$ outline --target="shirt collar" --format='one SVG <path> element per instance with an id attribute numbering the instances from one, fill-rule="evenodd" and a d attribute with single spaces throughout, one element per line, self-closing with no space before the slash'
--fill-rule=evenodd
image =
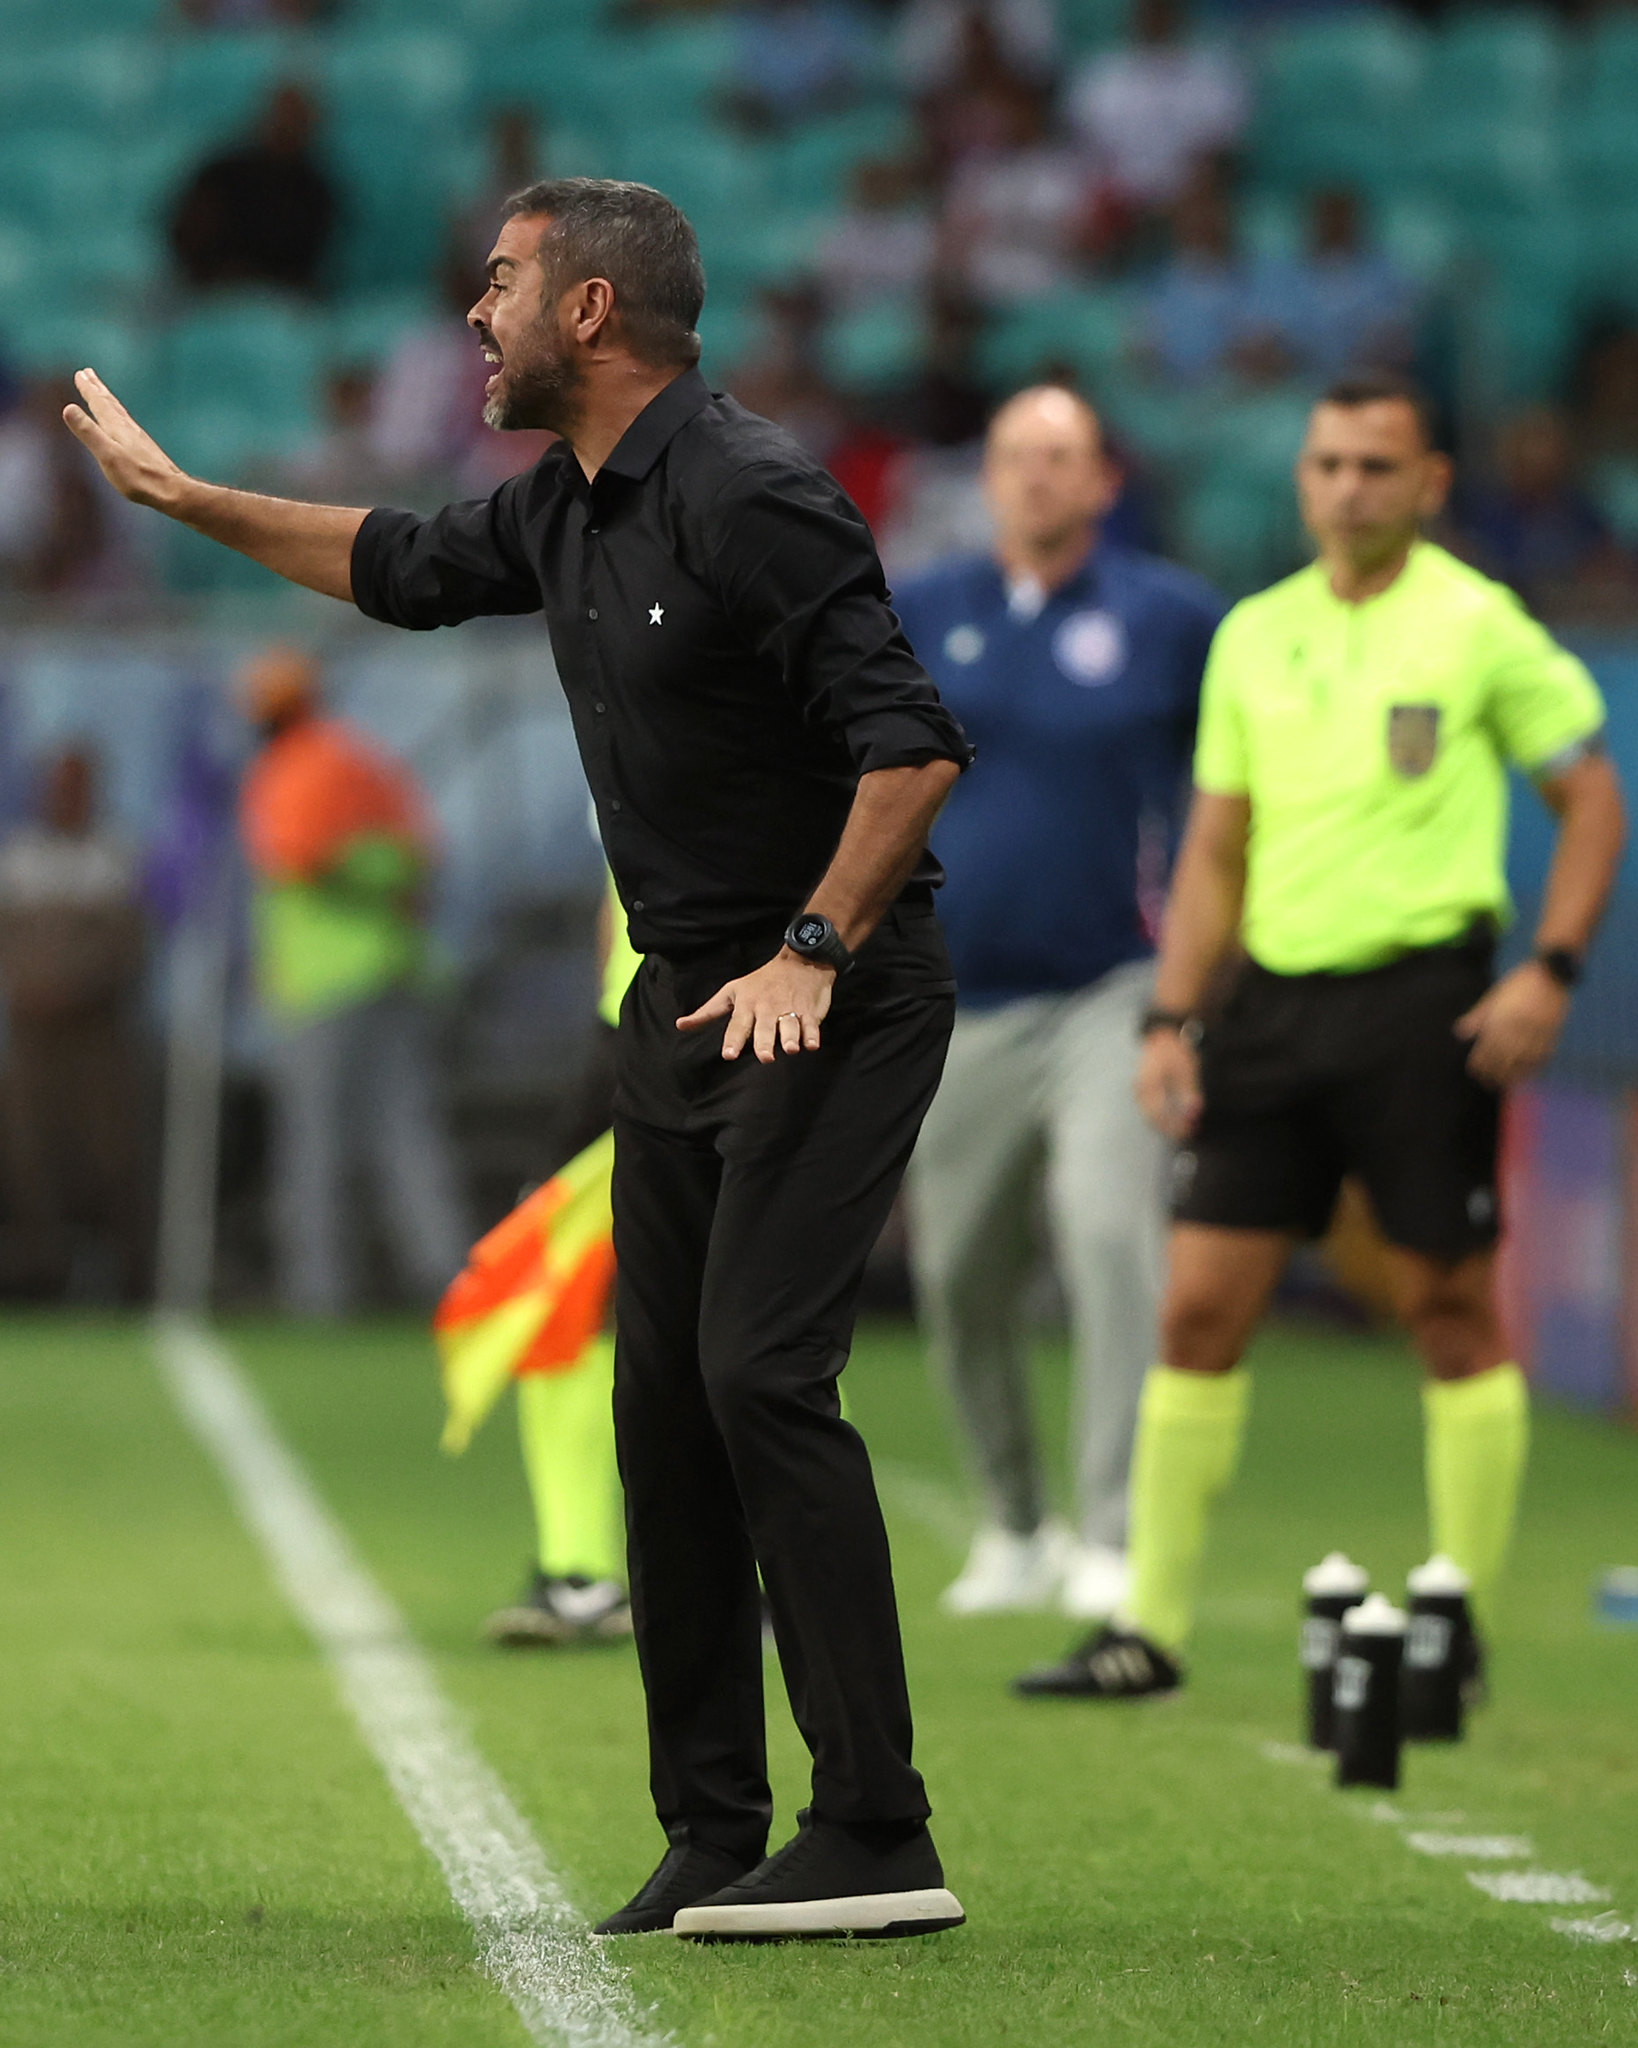
<path id="1" fill-rule="evenodd" d="M 1099 584 L 1099 568 L 1103 547 L 1101 539 L 1096 541 L 1084 561 L 1065 581 L 1054 588 L 1034 612 L 1021 608 L 1015 611 L 1012 602 L 1013 586 L 1000 562 L 992 557 L 990 563 L 993 589 L 1014 623 L 1027 624 L 1056 607 L 1095 595 Z"/>
<path id="2" fill-rule="evenodd" d="M 688 369 L 663 388 L 635 418 L 601 466 L 599 473 L 611 472 L 633 481 L 643 481 L 675 434 L 711 401 L 712 393 L 697 369 Z"/>

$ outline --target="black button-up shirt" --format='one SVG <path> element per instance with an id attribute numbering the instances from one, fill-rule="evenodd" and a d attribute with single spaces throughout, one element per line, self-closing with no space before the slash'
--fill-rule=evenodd
<path id="1" fill-rule="evenodd" d="M 709 388 L 693 370 L 663 389 L 634 421 L 590 484 L 565 443 L 483 501 L 452 505 L 427 520 L 393 509 L 372 511 L 358 533 L 351 566 L 356 603 L 374 619 L 423 630 L 483 615 L 544 611 L 609 858 L 638 949 L 674 956 L 779 929 L 803 905 L 833 855 L 861 773 L 945 757 L 966 765 L 971 749 L 899 629 L 866 523 L 840 488 L 786 433 Z M 924 891 L 941 873 L 928 854 L 910 885 Z"/>

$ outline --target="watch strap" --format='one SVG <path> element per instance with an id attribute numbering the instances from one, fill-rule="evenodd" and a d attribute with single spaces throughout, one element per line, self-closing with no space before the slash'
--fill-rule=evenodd
<path id="1" fill-rule="evenodd" d="M 1561 988 L 1568 990 L 1576 986 L 1583 977 L 1583 963 L 1581 957 L 1571 949 L 1562 947 L 1539 948 L 1534 955 L 1535 960 Z"/>

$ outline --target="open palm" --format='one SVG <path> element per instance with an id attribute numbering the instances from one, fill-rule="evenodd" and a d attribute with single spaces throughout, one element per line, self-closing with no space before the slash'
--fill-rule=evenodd
<path id="1" fill-rule="evenodd" d="M 74 378 L 82 402 L 64 407 L 64 423 L 89 450 L 114 488 L 134 503 L 163 510 L 168 509 L 185 474 L 134 419 L 93 370 L 83 368 Z"/>

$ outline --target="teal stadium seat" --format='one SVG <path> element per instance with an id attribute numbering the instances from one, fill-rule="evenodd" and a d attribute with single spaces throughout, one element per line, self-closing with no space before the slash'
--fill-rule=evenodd
<path id="1" fill-rule="evenodd" d="M 981 344 L 980 361 L 985 377 L 998 386 L 1015 386 L 1046 368 L 1068 363 L 1086 385 L 1093 389 L 1114 370 L 1130 345 L 1134 315 L 1130 294 L 1114 286 L 1063 291 L 1023 302 L 992 317 Z"/>
<path id="2" fill-rule="evenodd" d="M 880 300 L 838 314 L 827 325 L 822 340 L 822 362 L 827 373 L 840 389 L 857 392 L 882 391 L 904 383 L 915 372 L 925 340 L 925 323 L 920 308 L 912 302 Z"/>
<path id="3" fill-rule="evenodd" d="M 1500 123 L 1550 123 L 1557 113 L 1566 57 L 1558 25 L 1550 14 L 1523 6 L 1452 15 L 1432 44 L 1424 92 L 1424 112 L 1432 118 L 1481 115 Z"/>
<path id="4" fill-rule="evenodd" d="M 269 295 L 245 294 L 201 304 L 156 339 L 155 403 L 179 461 L 219 476 L 231 473 L 250 457 L 275 453 L 312 429 L 319 414 L 319 386 L 327 355 L 328 327 L 322 312 Z"/>
<path id="5" fill-rule="evenodd" d="M 239 136 L 260 112 L 274 86 L 284 78 L 304 76 L 307 68 L 297 38 L 273 31 L 239 32 L 215 31 L 170 39 L 163 54 L 162 75 L 153 116 L 155 129 L 180 153 L 197 154 L 200 147 Z"/>
<path id="6" fill-rule="evenodd" d="M 627 130 L 621 158 L 621 176 L 654 185 L 677 203 L 693 220 L 703 239 L 713 238 L 719 228 L 731 236 L 740 225 L 762 217 L 770 201 L 769 153 L 765 145 L 717 130 L 696 126 L 667 125 Z"/>
<path id="7" fill-rule="evenodd" d="M 913 129 L 905 108 L 896 102 L 881 102 L 803 123 L 769 142 L 769 171 L 773 189 L 789 206 L 807 210 L 844 204 L 851 173 L 861 161 L 901 156 L 913 144 Z"/>
<path id="8" fill-rule="evenodd" d="M 1263 53 L 1252 140 L 1252 158 L 1261 179 L 1290 188 L 1341 181 L 1370 189 L 1391 188 L 1403 182 L 1413 120 L 1426 62 L 1427 35 L 1395 14 L 1346 10 L 1292 27 L 1271 37 Z"/>
<path id="9" fill-rule="evenodd" d="M 1129 0 L 1060 0 L 1058 12 L 1060 34 L 1065 52 L 1072 59 L 1119 46 L 1127 40 L 1133 11 Z"/>
<path id="10" fill-rule="evenodd" d="M 0 132 L 0 217 L 52 247 L 60 261 L 71 236 L 94 221 L 100 210 L 119 211 L 118 154 L 94 131 L 79 128 L 42 131 Z"/>

